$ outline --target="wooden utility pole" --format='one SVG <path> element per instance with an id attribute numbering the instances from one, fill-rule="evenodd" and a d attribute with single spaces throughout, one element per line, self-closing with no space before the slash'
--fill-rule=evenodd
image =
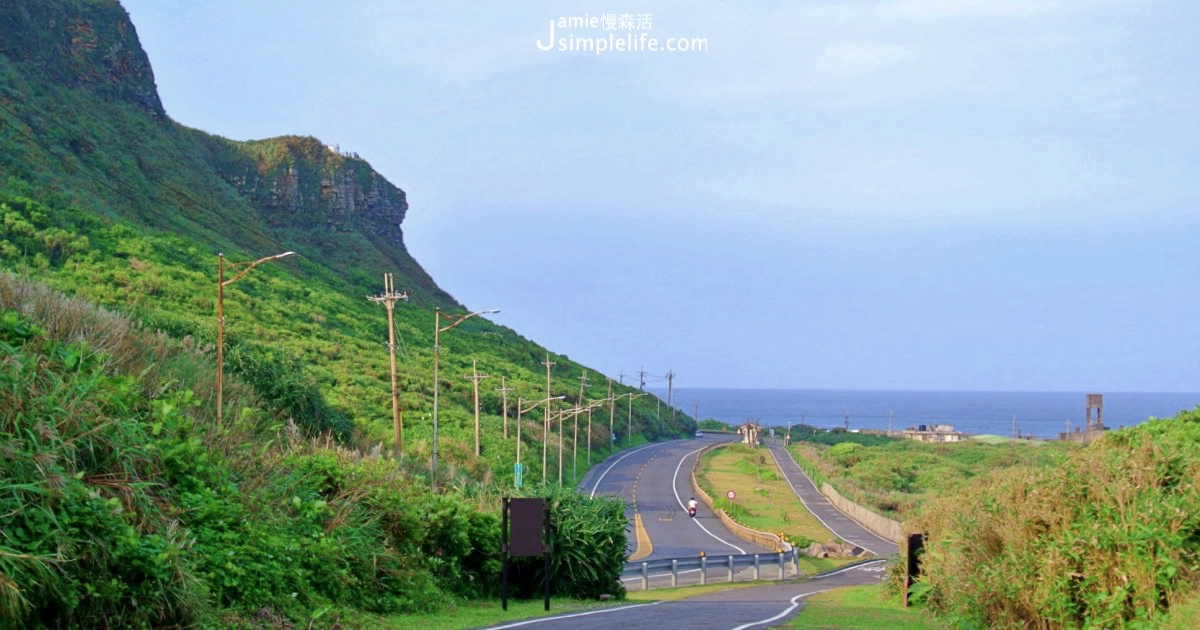
<path id="1" fill-rule="evenodd" d="M 548 446 L 550 431 L 550 412 L 551 384 L 551 367 L 556 364 L 550 361 L 548 353 L 543 364 L 546 368 L 546 401 L 543 432 L 543 445 L 542 480 L 545 484 L 546 477 Z"/>
<path id="2" fill-rule="evenodd" d="M 676 417 L 676 412 L 673 403 L 673 380 L 676 375 L 670 369 L 666 376 L 668 380 L 668 397 L 667 401 L 671 411 L 671 415 L 672 423 L 674 424 Z"/>
<path id="3" fill-rule="evenodd" d="M 505 377 L 502 376 L 502 387 L 495 390 L 501 392 L 502 396 L 503 433 L 503 438 L 508 439 L 507 395 L 507 393 L 514 391 L 513 388 L 507 388 L 505 384 Z"/>
<path id="4" fill-rule="evenodd" d="M 587 461 L 589 468 L 591 464 L 591 448 L 592 426 L 592 413 L 593 409 L 589 405 L 588 412 L 587 439 Z"/>
<path id="5" fill-rule="evenodd" d="M 615 399 L 612 393 L 612 382 L 611 378 L 608 378 L 608 400 L 610 404 L 610 425 L 609 438 L 610 446 L 614 443 L 613 436 L 615 409 Z"/>
<path id="6" fill-rule="evenodd" d="M 394 318 L 394 303 L 399 300 L 408 301 L 408 292 L 395 293 L 392 273 L 384 273 L 383 277 L 385 293 L 366 298 L 371 301 L 385 304 L 388 322 L 388 342 L 390 362 L 390 373 L 395 450 L 398 458 L 403 454 L 403 430 L 402 413 L 400 409 L 398 387 L 396 363 L 396 352 Z"/>
<path id="7" fill-rule="evenodd" d="M 479 374 L 477 371 L 477 360 L 473 359 L 473 370 L 471 374 L 463 377 L 473 381 L 474 422 L 475 436 L 475 453 L 477 457 L 481 455 L 480 430 L 479 386 L 479 382 L 489 376 L 485 374 Z"/>
<path id="8" fill-rule="evenodd" d="M 563 421 L 567 411 L 563 410 L 558 415 L 558 482 L 561 487 L 563 481 L 563 454 L 564 444 Z"/>

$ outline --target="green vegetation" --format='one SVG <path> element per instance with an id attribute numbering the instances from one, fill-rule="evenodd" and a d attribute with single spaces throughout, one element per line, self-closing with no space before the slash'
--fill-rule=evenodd
<path id="1" fill-rule="evenodd" d="M 1019 466 L 988 477 L 925 507 L 909 526 L 928 535 L 922 581 L 915 591 L 930 607 L 965 624 L 983 627 L 1161 627 L 1195 611 L 1200 585 L 1200 447 L 1200 408 L 1171 420 L 1151 420 L 1139 426 L 1112 432 L 1053 466 Z"/>
<path id="2" fill-rule="evenodd" d="M 840 432 L 795 431 L 793 449 L 800 464 L 857 502 L 903 517 L 906 531 L 924 532 L 928 537 L 921 580 L 912 588 L 912 597 L 959 627 L 1190 627 L 1200 598 L 1200 491 L 1194 481 L 1200 477 L 1200 412 L 1200 408 L 1171 420 L 1152 420 L 1142 425 L 1110 433 L 1090 445 L 1021 442 L 930 444 Z M 892 571 L 892 589 L 896 589 L 901 575 Z"/>
<path id="3" fill-rule="evenodd" d="M 793 428 L 790 450 L 799 464 L 818 483 L 829 483 L 849 499 L 882 515 L 903 520 L 923 503 L 962 487 L 974 479 L 1017 466 L 1053 466 L 1078 446 L 1064 443 L 1036 443 L 1021 441 L 1002 444 L 991 444 L 973 441 L 957 443 L 935 444 L 878 435 L 833 431 L 827 432 L 799 426 Z"/>
<path id="4" fill-rule="evenodd" d="M 513 493 L 518 401 L 546 398 L 544 359 L 555 362 L 551 396 L 565 396 L 562 408 L 607 397 L 610 383 L 594 374 L 581 390 L 585 367 L 479 317 L 441 335 L 440 382 L 432 383 L 435 308 L 460 315 L 470 311 L 441 290 L 404 249 L 400 225 L 408 208 L 406 196 L 357 156 L 332 150 L 313 138 L 288 137 L 238 143 L 184 127 L 167 118 L 155 92 L 150 67 L 124 11 L 114 0 L 63 0 L 39 3 L 0 2 L 5 27 L 0 42 L 0 477 L 0 627 L 91 626 L 116 618 L 126 627 L 294 625 L 334 626 L 339 618 L 426 612 L 495 594 L 501 495 L 551 496 L 561 550 L 552 578 L 556 597 L 619 596 L 626 527 L 621 504 L 528 483 L 544 476 L 571 485 L 613 448 L 606 407 L 575 418 L 545 434 L 540 409 L 520 422 L 526 488 Z M 364 298 L 381 292 L 384 272 L 411 298 L 395 308 L 404 448 L 393 446 L 386 310 Z M 252 261 L 290 249 L 299 255 L 260 266 L 224 288 L 225 368 L 223 424 L 216 425 L 215 342 L 218 251 L 225 253 L 228 280 Z M 691 434 L 695 422 L 645 397 L 632 402 L 633 443 Z M 462 378 L 475 363 L 492 378 L 481 385 L 481 451 L 475 454 L 472 385 Z M 439 493 L 430 492 L 433 388 L 439 390 Z M 545 442 L 566 452 L 561 473 L 555 456 L 544 472 L 536 453 Z M 514 588 L 531 591 L 545 576 L 533 566 L 521 568 Z M 626 427 L 625 409 L 617 408 L 618 427 Z M 615 397 L 637 391 L 614 384 Z M 503 374 L 508 406 L 498 391 Z"/>
<path id="5" fill-rule="evenodd" d="M 704 452 L 697 471 L 698 484 L 714 499 L 715 507 L 725 510 L 735 521 L 753 529 L 777 534 L 794 545 L 803 548 L 814 542 L 824 542 L 833 538 L 832 534 L 805 508 L 765 449 L 738 444 L 730 444 Z M 853 559 L 826 559 L 801 556 L 802 571 L 807 574 L 815 574 L 853 561 Z M 725 498 L 729 490 L 735 491 L 736 499 L 732 502 Z"/>
<path id="6" fill-rule="evenodd" d="M 879 586 L 853 586 L 822 592 L 804 599 L 801 611 L 779 627 L 791 629 L 874 630 L 887 627 L 892 630 L 936 630 L 954 627 L 948 624 L 932 619 L 919 608 L 903 608 L 898 598 L 882 596 Z"/>
<path id="7" fill-rule="evenodd" d="M 697 430 L 727 433 L 732 433 L 736 432 L 737 428 L 736 426 L 724 423 L 714 419 L 708 418 L 697 422 Z"/>
<path id="8" fill-rule="evenodd" d="M 328 610 L 383 614 L 437 609 L 448 600 L 495 596 L 498 592 L 499 494 L 433 494 L 421 479 L 396 468 L 395 462 L 354 452 L 325 441 L 303 439 L 293 425 L 279 425 L 260 413 L 247 413 L 222 427 L 199 421 L 193 392 L 180 386 L 189 368 L 184 345 L 161 334 L 144 333 L 117 316 L 89 309 L 77 301 L 60 302 L 34 286 L 6 281 L 0 287 L 5 302 L 17 296 L 28 309 L 55 312 L 48 320 L 97 334 L 109 351 L 81 342 L 58 341 L 16 309 L 0 310 L 0 496 L 3 531 L 0 548 L 0 620 L 15 626 L 91 626 L 116 617 L 127 627 L 204 623 L 241 624 L 265 610 L 284 619 L 314 620 Z M 623 505 L 615 499 L 589 500 L 569 490 L 542 487 L 533 493 L 552 498 L 556 550 L 553 586 L 556 595 L 590 598 L 623 594 L 618 580 L 625 544 Z M 513 585 L 518 594 L 533 592 L 542 579 L 540 562 L 518 568 Z M 126 372 L 141 365 L 138 378 Z"/>

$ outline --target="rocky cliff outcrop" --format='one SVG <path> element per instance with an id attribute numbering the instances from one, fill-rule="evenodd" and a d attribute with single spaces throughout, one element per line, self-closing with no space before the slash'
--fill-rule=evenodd
<path id="1" fill-rule="evenodd" d="M 116 1 L 38 0 L 0 0 L 0 15 L 5 17 L 0 33 L 0 53 L 20 65 L 26 73 L 77 89 L 87 90 L 100 97 L 132 103 L 158 118 L 165 116 L 156 88 L 152 69 L 127 13 Z"/>
<path id="2" fill-rule="evenodd" d="M 309 229 L 322 227 L 335 231 L 363 231 L 397 245 L 403 243 L 401 225 L 408 207 L 404 191 L 394 186 L 357 155 L 341 152 L 335 147 L 325 146 L 313 137 L 284 136 L 265 140 L 227 143 L 229 155 L 217 168 L 218 174 L 261 211 L 267 223 L 273 227 L 288 226 Z"/>

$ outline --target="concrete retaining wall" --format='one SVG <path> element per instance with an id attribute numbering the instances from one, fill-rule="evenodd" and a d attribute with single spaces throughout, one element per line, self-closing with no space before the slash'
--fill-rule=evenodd
<path id="1" fill-rule="evenodd" d="M 847 499 L 841 495 L 829 483 L 823 483 L 820 489 L 823 495 L 837 508 L 876 534 L 897 544 L 901 544 L 903 540 L 903 530 L 900 522 L 879 515 Z"/>

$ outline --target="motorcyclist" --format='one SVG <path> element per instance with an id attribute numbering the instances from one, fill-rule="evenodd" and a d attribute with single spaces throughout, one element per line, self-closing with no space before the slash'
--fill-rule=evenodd
<path id="1" fill-rule="evenodd" d="M 698 503 L 695 497 L 691 497 L 687 504 L 689 513 L 694 514 L 697 508 Z"/>

